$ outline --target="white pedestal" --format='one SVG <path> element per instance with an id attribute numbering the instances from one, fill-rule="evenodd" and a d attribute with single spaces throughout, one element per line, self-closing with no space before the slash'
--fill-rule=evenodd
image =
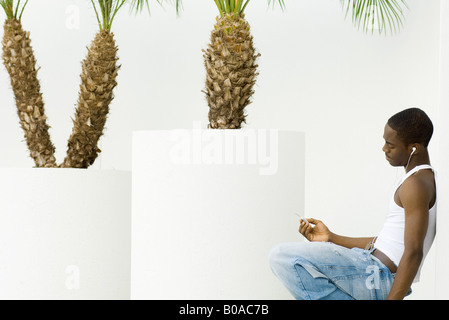
<path id="1" fill-rule="evenodd" d="M 133 136 L 133 195 L 132 226 L 131 299 L 291 299 L 290 295 L 270 270 L 268 256 L 271 248 L 277 243 L 287 241 L 302 241 L 297 231 L 299 218 L 294 213 L 304 211 L 304 134 L 299 132 L 288 132 L 271 130 L 194 130 L 152 131 L 135 132 Z"/>
<path id="2" fill-rule="evenodd" d="M 0 169 L 0 299 L 130 299 L 130 264 L 131 172 L 103 171 L 72 169 Z"/>

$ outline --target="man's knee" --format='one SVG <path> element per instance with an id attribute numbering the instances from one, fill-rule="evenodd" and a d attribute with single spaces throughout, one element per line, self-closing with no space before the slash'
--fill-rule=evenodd
<path id="1" fill-rule="evenodd" d="M 330 252 L 334 252 L 336 248 L 332 244 L 321 242 L 288 242 L 286 243 L 281 243 L 274 246 L 271 250 L 269 256 L 269 261 L 272 268 L 279 266 L 284 266 L 289 264 L 293 264 L 300 258 L 303 260 L 314 261 L 318 257 L 327 255 Z"/>
<path id="2" fill-rule="evenodd" d="M 292 243 L 281 243 L 276 245 L 270 250 L 269 257 L 269 261 L 271 269 L 275 271 L 280 268 L 284 268 L 288 265 L 294 262 L 297 258 L 301 256 L 301 252 L 306 244 L 307 243 L 296 242 Z"/>
<path id="3" fill-rule="evenodd" d="M 272 269 L 278 264 L 281 259 L 281 252 L 282 252 L 280 248 L 283 244 L 278 244 L 271 248 L 269 255 L 269 262 Z"/>

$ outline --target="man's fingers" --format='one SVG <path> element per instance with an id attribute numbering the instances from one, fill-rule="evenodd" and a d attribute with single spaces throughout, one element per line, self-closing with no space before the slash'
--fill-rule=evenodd
<path id="1" fill-rule="evenodd" d="M 307 239 L 309 239 L 309 236 L 313 229 L 313 227 L 309 224 L 307 224 L 307 226 L 305 228 L 304 234 Z"/>
<path id="2" fill-rule="evenodd" d="M 299 229 L 298 229 L 301 234 L 303 234 L 304 230 L 305 223 L 304 223 L 302 219 L 300 221 Z"/>
<path id="3" fill-rule="evenodd" d="M 311 223 L 315 225 L 321 222 L 322 221 L 312 218 L 307 218 L 306 220 L 310 223 Z"/>
<path id="4" fill-rule="evenodd" d="M 309 225 L 309 223 L 305 220 L 301 219 L 300 221 L 299 232 L 304 235 L 304 233 L 306 229 L 307 225 Z"/>
<path id="5" fill-rule="evenodd" d="M 301 219 L 300 221 L 299 232 L 305 237 L 309 240 L 310 240 L 311 233 L 313 232 L 313 228 L 312 226 L 309 222 L 310 219 Z"/>

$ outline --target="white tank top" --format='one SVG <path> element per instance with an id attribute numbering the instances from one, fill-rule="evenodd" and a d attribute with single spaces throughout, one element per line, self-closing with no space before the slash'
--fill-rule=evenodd
<path id="1" fill-rule="evenodd" d="M 404 208 L 398 206 L 394 200 L 394 196 L 397 190 L 407 178 L 422 169 L 431 169 L 434 173 L 434 177 L 436 180 L 436 174 L 433 168 L 429 165 L 420 165 L 412 169 L 403 177 L 394 191 L 390 202 L 388 215 L 384 224 L 374 244 L 375 248 L 380 250 L 385 254 L 398 266 L 404 251 L 404 241 L 405 215 Z M 435 203 L 429 211 L 429 218 L 427 231 L 424 242 L 423 251 L 423 258 L 417 273 L 413 282 L 418 282 L 420 277 L 421 269 L 426 256 L 429 251 L 435 237 L 436 229 L 436 200 Z"/>

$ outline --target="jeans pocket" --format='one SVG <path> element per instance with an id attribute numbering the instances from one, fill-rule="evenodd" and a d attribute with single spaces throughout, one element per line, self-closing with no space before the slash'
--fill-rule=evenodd
<path id="1" fill-rule="evenodd" d="M 314 267 L 310 265 L 304 263 L 300 263 L 301 266 L 314 278 L 329 278 L 324 274 L 322 273 Z"/>
<path id="2" fill-rule="evenodd" d="M 332 280 L 340 289 L 353 297 L 357 300 L 371 300 L 375 299 L 375 287 L 371 288 L 368 283 L 368 279 L 367 275 L 362 274 L 357 274 L 342 276 L 338 276 L 332 279 Z"/>

